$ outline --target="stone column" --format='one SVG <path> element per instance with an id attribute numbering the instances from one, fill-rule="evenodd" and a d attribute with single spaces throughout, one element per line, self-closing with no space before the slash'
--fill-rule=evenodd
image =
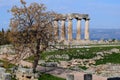
<path id="1" fill-rule="evenodd" d="M 89 40 L 89 20 L 91 19 L 85 19 L 85 40 Z"/>
<path id="2" fill-rule="evenodd" d="M 71 41 L 72 39 L 72 18 L 69 18 L 68 21 L 68 41 Z"/>
<path id="3" fill-rule="evenodd" d="M 76 36 L 76 40 L 81 40 L 81 18 L 77 18 L 77 31 Z"/>
<path id="4" fill-rule="evenodd" d="M 65 20 L 67 19 L 62 19 L 61 22 L 61 40 L 66 40 L 66 33 L 65 24 Z"/>
<path id="5" fill-rule="evenodd" d="M 58 24 L 58 20 L 54 20 L 54 36 L 57 41 L 59 38 L 59 31 Z"/>

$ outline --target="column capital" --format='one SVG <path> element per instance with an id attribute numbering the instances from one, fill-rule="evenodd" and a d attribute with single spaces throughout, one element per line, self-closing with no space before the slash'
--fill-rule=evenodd
<path id="1" fill-rule="evenodd" d="M 67 18 L 68 20 L 72 20 L 74 16 L 72 15 L 74 14 L 67 14 Z"/>
<path id="2" fill-rule="evenodd" d="M 75 19 L 80 20 L 83 18 L 78 17 Z"/>
<path id="3" fill-rule="evenodd" d="M 87 20 L 90 20 L 90 18 L 85 18 L 85 22 Z"/>
<path id="4" fill-rule="evenodd" d="M 63 21 L 65 21 L 67 18 L 66 14 L 61 14 L 60 18 L 59 19 Z"/>

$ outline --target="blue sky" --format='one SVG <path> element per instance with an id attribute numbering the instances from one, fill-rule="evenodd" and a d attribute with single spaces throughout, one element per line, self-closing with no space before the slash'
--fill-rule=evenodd
<path id="1" fill-rule="evenodd" d="M 90 23 L 90 28 L 105 28 L 109 29 L 113 28 L 117 29 L 120 28 L 120 0 L 24 0 L 29 4 L 33 2 L 36 2 L 41 3 L 41 2 L 45 4 L 48 10 L 50 10 L 54 11 L 58 13 L 64 13 L 62 14 L 71 13 L 79 13 L 84 14 L 82 13 L 89 14 L 90 18 L 91 18 Z M 9 22 L 11 17 L 12 17 L 11 13 L 8 12 L 8 10 L 10 10 L 13 5 L 20 5 L 20 4 L 19 0 L 0 0 L 0 31 L 2 28 L 7 29 L 9 28 Z M 84 27 L 84 21 L 83 19 L 82 24 Z M 74 26 L 75 28 L 75 23 Z"/>

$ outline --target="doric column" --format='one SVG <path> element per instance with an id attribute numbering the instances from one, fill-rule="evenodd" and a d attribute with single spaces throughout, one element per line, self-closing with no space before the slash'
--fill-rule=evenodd
<path id="1" fill-rule="evenodd" d="M 72 39 L 72 18 L 69 18 L 68 21 L 68 41 L 71 41 Z"/>
<path id="2" fill-rule="evenodd" d="M 81 40 L 81 18 L 76 18 L 77 20 L 77 31 L 76 36 L 76 40 Z"/>
<path id="3" fill-rule="evenodd" d="M 67 19 L 61 19 L 61 40 L 66 40 L 66 35 L 65 24 L 65 20 Z"/>
<path id="4" fill-rule="evenodd" d="M 59 31 L 58 24 L 58 20 L 54 20 L 54 36 L 57 41 L 59 38 Z"/>
<path id="5" fill-rule="evenodd" d="M 91 19 L 85 19 L 85 40 L 89 40 L 89 20 Z"/>

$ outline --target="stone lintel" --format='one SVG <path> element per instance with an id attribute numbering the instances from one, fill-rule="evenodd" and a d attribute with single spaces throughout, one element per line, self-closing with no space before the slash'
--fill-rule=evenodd
<path id="1" fill-rule="evenodd" d="M 87 14 L 83 14 L 75 13 L 71 13 L 69 14 L 58 14 L 55 18 L 55 20 L 68 20 L 66 19 L 71 20 L 74 18 L 77 19 L 81 20 L 79 19 L 90 20 L 89 15 Z"/>
<path id="2" fill-rule="evenodd" d="M 83 18 L 88 18 L 89 15 L 87 14 L 85 14 L 73 13 L 74 18 L 75 18 L 79 17 L 85 19 Z"/>

